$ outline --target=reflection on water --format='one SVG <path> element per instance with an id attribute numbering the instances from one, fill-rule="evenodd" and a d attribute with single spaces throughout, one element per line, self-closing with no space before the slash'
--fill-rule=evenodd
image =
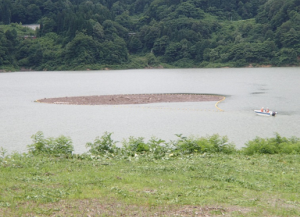
<path id="1" fill-rule="evenodd" d="M 167 140 L 172 140 L 176 138 L 175 134 L 203 136 L 217 133 L 228 136 L 230 141 L 234 142 L 237 147 L 242 147 L 245 142 L 258 136 L 263 137 L 272 137 L 276 131 L 283 136 L 300 136 L 298 130 L 300 124 L 298 94 L 300 88 L 297 83 L 300 79 L 299 68 L 250 68 L 245 69 L 191 69 L 149 70 L 98 71 L 78 72 L 30 72 L 4 73 L 0 74 L 0 146 L 10 151 L 26 151 L 26 145 L 31 143 L 31 136 L 38 131 L 43 131 L 46 137 L 56 137 L 60 135 L 70 136 L 74 143 L 76 153 L 86 152 L 85 143 L 93 141 L 97 136 L 101 136 L 105 131 L 114 132 L 113 139 L 119 141 L 130 136 L 140 136 L 148 139 L 152 136 Z M 138 93 L 201 93 L 225 95 L 227 99 L 218 105 L 224 112 L 218 111 L 215 107 L 215 102 L 179 103 L 162 103 L 142 105 L 94 106 L 57 105 L 34 103 L 36 99 L 71 96 L 123 94 L 135 94 Z M 278 112 L 277 117 L 268 117 L 256 116 L 252 110 L 267 107 Z"/>

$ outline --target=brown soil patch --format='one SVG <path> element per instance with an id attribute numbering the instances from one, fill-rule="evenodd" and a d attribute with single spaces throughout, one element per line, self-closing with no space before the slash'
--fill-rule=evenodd
<path id="1" fill-rule="evenodd" d="M 178 102 L 190 102 L 213 101 L 219 101 L 225 97 L 216 95 L 194 94 L 132 94 L 130 95 L 110 95 L 88 96 L 67 97 L 55 98 L 48 98 L 37 100 L 37 102 L 45 103 L 60 104 L 84 105 L 110 105 L 131 104 L 144 104 L 155 103 Z"/>
<path id="2" fill-rule="evenodd" d="M 139 205 L 133 205 L 115 201 L 104 201 L 100 199 L 84 199 L 78 200 L 61 201 L 56 203 L 40 204 L 29 203 L 21 205 L 21 207 L 28 211 L 21 216 L 37 216 L 72 216 L 77 217 L 88 216 L 92 217 L 101 216 L 139 216 L 143 217 L 154 216 L 167 216 L 165 217 L 178 216 L 186 217 L 193 216 L 210 216 L 208 217 L 223 216 L 229 217 L 235 215 L 242 216 L 253 211 L 251 208 L 245 208 L 237 206 L 222 207 L 217 205 L 215 206 L 181 205 L 165 205 L 161 206 Z M 5 214 L 2 216 L 15 216 L 14 210 L 7 208 L 2 213 L 0 208 L 0 214 Z"/>

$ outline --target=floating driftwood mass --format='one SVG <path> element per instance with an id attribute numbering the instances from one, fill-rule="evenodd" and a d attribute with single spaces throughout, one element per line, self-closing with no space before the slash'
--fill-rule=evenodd
<path id="1" fill-rule="evenodd" d="M 197 94 L 130 94 L 128 95 L 109 95 L 87 96 L 64 97 L 56 98 L 45 98 L 36 101 L 42 103 L 61 104 L 84 105 L 112 105 L 133 104 L 142 104 L 157 103 L 180 102 L 190 102 L 213 101 L 219 101 L 225 97 L 219 95 Z"/>

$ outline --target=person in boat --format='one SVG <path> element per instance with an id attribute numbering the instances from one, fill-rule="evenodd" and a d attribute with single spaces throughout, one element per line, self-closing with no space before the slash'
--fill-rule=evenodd
<path id="1" fill-rule="evenodd" d="M 260 111 L 263 112 L 264 112 L 264 107 L 262 107 Z"/>
<path id="2" fill-rule="evenodd" d="M 267 107 L 266 110 L 267 114 L 269 111 L 269 109 Z"/>

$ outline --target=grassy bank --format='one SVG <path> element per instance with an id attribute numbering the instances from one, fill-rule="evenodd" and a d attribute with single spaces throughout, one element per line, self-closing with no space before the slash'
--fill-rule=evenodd
<path id="1" fill-rule="evenodd" d="M 287 139 L 278 135 L 274 138 L 266 139 L 257 138 L 249 142 L 244 150 L 237 150 L 227 141 L 226 137 L 213 136 L 202 138 L 186 138 L 179 135 L 178 140 L 167 143 L 161 140 L 155 139 L 146 142 L 141 138 L 130 138 L 124 141 L 122 148 L 118 148 L 108 133 L 98 138 L 92 143 L 88 143 L 89 153 L 78 155 L 71 154 L 72 148 L 71 140 L 65 137 L 51 138 L 44 138 L 42 132 L 33 136 L 33 143 L 29 148 L 29 153 L 5 155 L 3 151 L 0 160 L 0 216 L 121 216 L 155 216 L 206 216 L 300 216 L 299 188 L 300 172 L 300 159 L 295 147 L 299 145 L 299 140 L 295 138 Z M 264 149 L 268 146 L 276 153 L 275 147 L 277 143 L 277 147 L 294 145 L 293 152 L 286 153 L 272 154 L 262 151 L 248 151 Z"/>

